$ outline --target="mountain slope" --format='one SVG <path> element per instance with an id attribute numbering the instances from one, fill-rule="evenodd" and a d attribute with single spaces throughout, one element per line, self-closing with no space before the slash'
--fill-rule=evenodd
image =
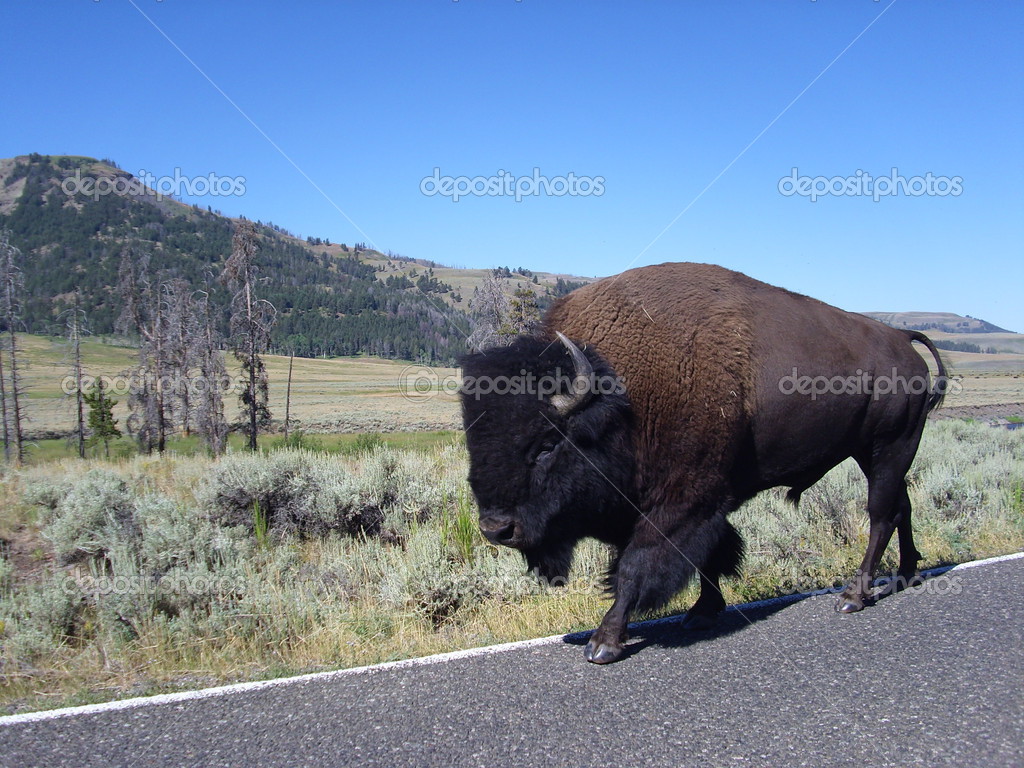
<path id="1" fill-rule="evenodd" d="M 149 256 L 152 280 L 184 278 L 196 289 L 210 290 L 216 306 L 228 307 L 227 295 L 215 279 L 230 251 L 234 222 L 229 218 L 153 194 L 112 164 L 88 158 L 29 156 L 0 162 L 0 226 L 12 231 L 11 241 L 22 250 L 27 295 L 23 319 L 26 330 L 36 333 L 53 333 L 59 314 L 70 306 L 75 289 L 79 291 L 93 333 L 112 333 L 121 306 L 116 291 L 118 268 L 125 247 Z M 362 262 L 355 253 L 333 255 L 317 251 L 270 224 L 260 228 L 261 249 L 257 259 L 261 275 L 260 295 L 273 303 L 280 313 L 272 341 L 275 348 L 305 356 L 366 354 L 449 363 L 464 351 L 462 341 L 470 330 L 466 313 L 418 290 L 390 286 L 377 279 L 377 268 Z M 84 188 L 76 179 L 104 179 L 119 190 L 99 195 L 97 186 Z"/>

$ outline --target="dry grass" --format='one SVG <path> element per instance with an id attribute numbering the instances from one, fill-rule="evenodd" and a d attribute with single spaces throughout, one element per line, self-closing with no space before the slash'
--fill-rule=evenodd
<path id="1" fill-rule="evenodd" d="M 963 406 L 976 406 L 1024 403 L 1024 373 L 1017 375 L 1002 373 L 987 373 L 980 371 L 960 373 L 958 377 L 960 392 L 950 391 L 943 402 L 943 408 Z"/>
<path id="2" fill-rule="evenodd" d="M 409 362 L 362 357 L 322 359 L 296 358 L 294 364 L 290 418 L 309 432 L 334 433 L 414 431 L 456 429 L 461 426 L 458 402 L 452 391 L 440 391 L 442 382 L 455 380 L 456 369 L 420 366 Z M 24 350 L 27 428 L 30 433 L 70 433 L 74 427 L 73 400 L 62 393 L 62 384 L 71 366 L 67 348 L 62 342 L 38 336 L 22 335 L 19 339 Z M 82 345 L 85 371 L 92 376 L 117 376 L 134 364 L 135 350 L 89 340 Z M 275 420 L 283 423 L 289 358 L 269 354 L 265 357 L 270 381 L 270 407 Z M 113 413 L 123 427 L 128 415 L 126 398 L 115 394 L 118 403 Z M 436 385 L 435 390 L 420 394 L 410 387 L 418 378 Z M 237 398 L 226 396 L 225 411 L 230 420 L 238 416 Z M 229 357 L 229 374 L 237 374 Z"/>

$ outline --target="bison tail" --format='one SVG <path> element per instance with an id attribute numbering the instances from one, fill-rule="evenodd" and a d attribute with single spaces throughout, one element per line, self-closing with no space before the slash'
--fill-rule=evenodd
<path id="1" fill-rule="evenodd" d="M 931 391 L 927 405 L 927 412 L 932 411 L 941 405 L 948 387 L 948 380 L 947 371 L 938 350 L 930 339 L 924 334 L 918 331 L 904 330 L 910 340 L 919 342 L 925 346 L 932 354 L 937 366 L 937 374 L 932 384 Z"/>
<path id="2" fill-rule="evenodd" d="M 803 492 L 805 488 L 792 487 L 786 494 L 786 500 L 795 507 L 798 507 Z"/>

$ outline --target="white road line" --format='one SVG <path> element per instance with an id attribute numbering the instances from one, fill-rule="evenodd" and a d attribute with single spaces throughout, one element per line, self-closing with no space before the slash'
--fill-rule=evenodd
<path id="1" fill-rule="evenodd" d="M 553 635 L 541 638 L 470 649 L 417 658 L 291 677 L 229 685 L 198 690 L 127 699 L 98 704 L 13 715 L 0 717 L 0 726 L 32 723 L 73 716 L 94 714 L 184 702 L 261 690 L 286 685 L 301 684 L 412 667 L 444 663 L 455 660 L 503 653 L 509 651 L 546 646 L 565 642 L 569 638 L 579 639 L 587 636 L 589 632 Z M 1024 558 L 1024 552 L 1010 554 L 922 572 L 924 577 L 932 577 L 945 573 Z M 730 607 L 726 610 L 747 610 L 796 601 L 811 596 L 837 592 L 841 588 L 835 588 L 775 598 Z M 680 622 L 686 614 L 629 625 L 636 628 Z"/>

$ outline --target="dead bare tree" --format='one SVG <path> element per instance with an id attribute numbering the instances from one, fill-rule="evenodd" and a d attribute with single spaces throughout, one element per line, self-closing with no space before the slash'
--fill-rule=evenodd
<path id="1" fill-rule="evenodd" d="M 140 341 L 138 363 L 130 372 L 131 385 L 128 400 L 130 414 L 126 426 L 146 453 L 165 450 L 168 421 L 164 390 L 167 379 L 166 340 L 166 308 L 158 290 L 154 289 L 148 273 L 149 253 L 139 253 L 129 245 L 123 250 L 119 270 L 119 290 L 123 307 L 118 322 L 118 329 L 138 335 Z"/>
<path id="2" fill-rule="evenodd" d="M 74 390 L 76 421 L 76 427 L 74 436 L 77 444 L 77 451 L 80 458 L 85 458 L 86 432 L 85 406 L 83 389 L 83 370 L 81 350 L 81 338 L 83 334 L 87 333 L 85 312 L 80 307 L 80 293 L 76 290 L 74 296 L 74 305 L 60 314 L 65 323 L 66 335 L 69 347 L 71 374 L 74 380 Z"/>
<path id="3" fill-rule="evenodd" d="M 509 321 L 512 305 L 509 295 L 508 279 L 493 273 L 484 279 L 475 291 L 469 305 L 474 328 L 466 342 L 474 352 L 497 346 L 507 346 L 517 336 Z"/>
<path id="4" fill-rule="evenodd" d="M 4 357 L 2 345 L 0 343 L 0 423 L 2 423 L 2 435 L 4 450 L 4 461 L 9 463 L 11 450 L 9 425 L 8 404 L 6 378 L 3 361 Z"/>
<path id="5" fill-rule="evenodd" d="M 196 310 L 196 297 L 188 282 L 179 277 L 161 283 L 161 299 L 166 318 L 165 358 L 168 370 L 168 379 L 172 389 L 164 394 L 169 401 L 169 411 L 172 415 L 173 423 L 181 426 L 182 432 L 186 437 L 191 434 L 192 415 L 195 409 L 193 385 L 191 374 L 197 363 L 196 357 L 199 350 L 200 323 Z"/>
<path id="6" fill-rule="evenodd" d="M 7 331 L 6 336 L 8 361 L 7 368 L 7 385 L 3 389 L 5 458 L 9 461 L 13 458 L 15 464 L 21 464 L 25 457 L 25 446 L 23 426 L 24 416 L 20 399 L 24 394 L 18 359 L 19 348 L 17 343 L 16 330 L 20 323 L 21 295 L 24 285 L 24 276 L 18 264 L 21 256 L 20 250 L 10 243 L 10 232 L 4 229 L 0 234 L 0 314 Z"/>
<path id="7" fill-rule="evenodd" d="M 195 357 L 201 385 L 197 394 L 196 413 L 196 425 L 213 455 L 219 455 L 225 451 L 228 431 L 228 425 L 224 415 L 223 392 L 227 390 L 228 377 L 221 348 L 221 339 L 216 327 L 208 291 L 198 293 L 196 300 L 196 313 L 201 325 Z"/>
<path id="8" fill-rule="evenodd" d="M 270 333 L 276 320 L 276 310 L 271 303 L 255 296 L 256 274 L 255 257 L 259 249 L 259 242 L 255 226 L 243 218 L 236 227 L 232 242 L 232 252 L 225 264 L 221 280 L 232 293 L 229 346 L 240 364 L 245 385 L 240 400 L 247 424 L 248 448 L 254 452 L 257 448 L 257 437 L 260 430 L 269 426 L 271 418 L 269 406 L 269 385 L 265 366 L 261 356 L 269 346 Z"/>
<path id="9" fill-rule="evenodd" d="M 289 363 L 287 380 L 285 409 L 284 430 L 284 440 L 287 445 L 289 435 L 290 419 L 290 406 L 294 351 L 289 355 Z"/>

